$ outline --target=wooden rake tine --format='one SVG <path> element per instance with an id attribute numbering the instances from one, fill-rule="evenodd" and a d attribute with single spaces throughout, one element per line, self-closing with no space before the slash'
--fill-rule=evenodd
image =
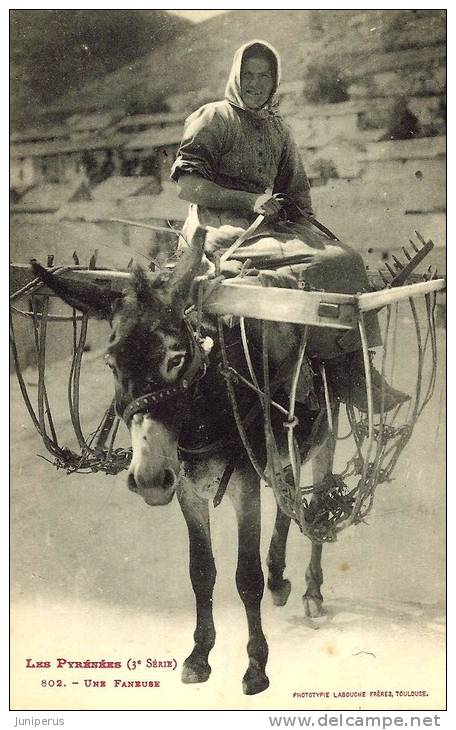
<path id="1" fill-rule="evenodd" d="M 396 273 L 392 267 L 386 262 L 385 261 L 385 265 L 389 272 L 393 278 L 396 276 Z"/>
<path id="2" fill-rule="evenodd" d="M 430 265 L 427 270 L 424 274 L 423 277 L 425 281 L 430 281 L 439 277 L 436 275 L 438 274 L 438 270 L 436 266 Z"/>
<path id="3" fill-rule="evenodd" d="M 392 255 L 392 258 L 396 267 L 398 270 L 402 270 L 404 267 L 404 266 L 400 260 L 394 255 Z"/>
<path id="4" fill-rule="evenodd" d="M 413 258 L 412 257 L 409 252 L 407 248 L 404 246 L 402 246 L 402 250 L 404 254 L 409 261 Z"/>
<path id="5" fill-rule="evenodd" d="M 417 236 L 422 245 L 425 246 L 427 242 L 425 240 L 419 232 L 415 230 L 415 233 Z"/>

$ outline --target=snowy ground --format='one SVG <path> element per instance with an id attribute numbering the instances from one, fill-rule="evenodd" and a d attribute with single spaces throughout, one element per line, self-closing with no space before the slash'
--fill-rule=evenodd
<path id="1" fill-rule="evenodd" d="M 246 667 L 246 623 L 234 583 L 237 540 L 231 506 L 223 501 L 213 515 L 213 535 L 218 574 L 214 605 L 218 641 L 211 655 L 212 674 L 207 684 L 186 686 L 179 682 L 180 665 L 191 649 L 194 624 L 193 596 L 188 575 L 187 533 L 176 499 L 167 508 L 151 508 L 125 488 L 125 475 L 67 476 L 36 455 L 46 453 L 29 420 L 14 379 L 12 383 L 12 485 L 13 709 L 113 708 L 136 709 L 176 708 L 265 709 L 441 709 L 445 703 L 445 583 L 444 379 L 441 365 L 435 394 L 397 468 L 394 483 L 379 487 L 370 523 L 346 530 L 337 543 L 324 548 L 326 618 L 311 622 L 305 618 L 301 601 L 310 546 L 295 527 L 290 533 L 287 574 L 294 586 L 287 606 L 276 609 L 266 593 L 263 603 L 263 621 L 270 648 L 268 671 L 271 687 L 256 697 L 244 697 L 240 682 Z M 88 431 L 111 395 L 111 385 L 100 355 L 89 354 L 82 379 L 87 389 L 82 405 Z M 71 430 L 65 409 L 64 363 L 51 366 L 53 411 L 65 442 Z M 415 360 L 406 321 L 402 323 L 396 385 L 413 391 L 410 363 Z M 122 661 L 122 669 L 56 669 L 56 658 Z M 275 511 L 271 492 L 263 489 L 263 555 L 265 559 Z M 160 688 L 113 688 L 115 680 L 161 681 Z M 147 668 L 147 659 L 176 660 L 177 669 Z M 26 659 L 51 662 L 50 669 L 25 669 Z M 107 687 L 85 687 L 84 680 L 106 680 Z M 329 698 L 292 696 L 296 693 L 329 693 Z M 343 699 L 341 692 L 365 692 L 367 696 Z M 130 657 L 143 663 L 131 671 L 124 666 Z M 60 680 L 67 686 L 42 686 L 42 680 Z M 444 355 L 444 332 L 438 332 L 442 364 Z M 391 692 L 393 697 L 369 695 L 373 692 Z M 350 456 L 345 442 L 341 442 L 343 456 Z M 27 379 L 33 384 L 34 373 L 28 370 Z"/>

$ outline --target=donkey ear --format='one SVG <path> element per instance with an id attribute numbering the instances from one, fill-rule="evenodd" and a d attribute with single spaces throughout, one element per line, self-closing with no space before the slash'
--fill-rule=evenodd
<path id="1" fill-rule="evenodd" d="M 199 225 L 194 232 L 188 246 L 179 259 L 168 281 L 167 289 L 174 302 L 188 301 L 190 297 L 192 283 L 200 271 L 203 256 L 206 237 L 206 229 Z"/>
<path id="2" fill-rule="evenodd" d="M 115 292 L 92 283 L 85 283 L 68 279 L 52 274 L 36 262 L 32 261 L 31 264 L 34 275 L 42 280 L 42 282 L 55 292 L 64 302 L 82 312 L 87 313 L 93 318 L 111 320 L 116 302 L 118 302 L 122 296 L 121 292 Z"/>

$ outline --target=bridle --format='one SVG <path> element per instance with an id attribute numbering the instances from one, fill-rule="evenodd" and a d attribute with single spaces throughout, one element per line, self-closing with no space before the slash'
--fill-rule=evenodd
<path id="1" fill-rule="evenodd" d="M 155 406 L 184 394 L 188 394 L 193 384 L 204 376 L 207 368 L 207 356 L 188 318 L 184 317 L 184 323 L 186 331 L 187 343 L 187 352 L 189 359 L 189 364 L 184 373 L 175 384 L 159 389 L 150 392 L 140 396 L 129 403 L 123 412 L 122 418 L 128 426 L 133 416 L 138 413 L 146 413 L 151 411 Z"/>

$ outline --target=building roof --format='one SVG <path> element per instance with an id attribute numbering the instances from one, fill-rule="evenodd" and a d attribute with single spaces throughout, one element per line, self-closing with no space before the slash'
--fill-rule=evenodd
<path id="1" fill-rule="evenodd" d="M 156 220 L 165 221 L 169 220 L 184 221 L 187 216 L 188 210 L 188 203 L 178 198 L 177 191 L 177 187 L 171 183 L 166 183 L 162 191 L 159 195 L 130 197 L 123 200 L 118 210 L 117 217 L 125 218 L 138 221 L 145 220 Z"/>
<path id="2" fill-rule="evenodd" d="M 13 159 L 20 159 L 28 157 L 45 157 L 74 152 L 78 152 L 103 149 L 108 149 L 121 148 L 130 137 L 114 131 L 111 135 L 100 136 L 87 139 L 59 140 L 44 142 L 34 142 L 11 145 L 11 155 Z"/>
<path id="3" fill-rule="evenodd" d="M 131 250 L 119 243 L 115 224 L 107 225 L 100 225 L 90 222 L 83 223 L 79 220 L 71 221 L 64 218 L 56 222 L 56 214 L 46 217 L 42 215 L 33 217 L 24 215 L 14 216 L 11 223 L 12 231 L 12 260 L 28 262 L 33 255 L 43 262 L 47 253 L 55 254 L 55 265 L 73 265 L 72 252 L 76 250 L 82 264 L 87 264 L 96 249 L 98 248 L 97 267 L 121 269 L 126 266 L 132 254 Z"/>
<path id="4" fill-rule="evenodd" d="M 183 127 L 180 123 L 162 128 L 152 128 L 133 136 L 125 145 L 125 149 L 152 149 L 164 146 L 178 144 L 182 141 Z"/>
<path id="5" fill-rule="evenodd" d="M 46 183 L 32 188 L 21 197 L 20 201 L 11 207 L 12 213 L 27 212 L 51 212 L 56 211 L 62 206 L 76 197 L 86 183 L 79 181 L 76 183 L 71 184 L 51 183 Z M 82 204 L 86 205 L 87 201 Z"/>
<path id="6" fill-rule="evenodd" d="M 103 130 L 107 128 L 117 120 L 122 112 L 112 113 L 75 114 L 65 121 L 71 131 L 92 131 Z"/>
<path id="7" fill-rule="evenodd" d="M 114 199 L 106 200 L 98 200 L 83 202 L 69 202 L 61 207 L 56 214 L 56 218 L 60 220 L 95 222 L 107 222 L 114 218 L 122 218 L 134 221 L 184 221 L 187 215 L 188 204 L 177 197 L 177 187 L 171 183 L 166 183 L 160 195 L 141 195 L 125 197 L 118 203 Z"/>
<path id="8" fill-rule="evenodd" d="M 118 203 L 114 200 L 108 201 L 93 201 L 69 202 L 62 206 L 56 213 L 55 217 L 59 220 L 92 222 L 107 221 L 114 217 L 118 214 Z"/>
<path id="9" fill-rule="evenodd" d="M 136 176 L 127 177 L 119 176 L 112 176 L 107 179 L 95 187 L 92 191 L 93 199 L 98 202 L 109 201 L 117 201 L 132 196 L 152 194 L 158 192 L 159 184 L 156 178 L 151 176 Z"/>
<path id="10" fill-rule="evenodd" d="M 383 127 L 383 128 L 359 130 L 355 140 L 354 141 L 362 147 L 372 142 L 377 142 L 383 138 L 387 133 L 388 130 L 387 127 Z"/>
<path id="11" fill-rule="evenodd" d="M 280 97 L 291 93 L 300 95 L 303 91 L 306 83 L 302 80 L 294 80 L 296 81 L 281 82 L 278 91 L 279 98 Z"/>
<path id="12" fill-rule="evenodd" d="M 62 141 L 46 141 L 44 142 L 33 142 L 14 144 L 11 145 L 10 154 L 13 159 L 19 159 L 29 157 L 35 157 L 46 156 L 53 153 L 52 150 L 59 150 L 62 146 Z"/>
<path id="13" fill-rule="evenodd" d="M 407 140 L 385 141 L 380 141 L 366 144 L 366 153 L 360 154 L 359 159 L 362 161 L 368 161 L 372 162 L 390 160 L 417 159 L 432 159 L 446 156 L 446 136 L 421 138 Z"/>
<path id="14" fill-rule="evenodd" d="M 183 122 L 187 115 L 187 112 L 173 112 L 149 114 L 140 114 L 125 116 L 116 125 L 117 129 L 125 129 L 140 126 L 159 126 L 180 123 L 178 122 Z"/>
<path id="15" fill-rule="evenodd" d="M 337 172 L 337 177 L 342 178 L 350 179 L 358 177 L 360 173 L 361 165 L 358 158 L 359 147 L 356 143 L 343 139 L 334 139 L 322 148 L 317 149 L 309 160 L 308 167 L 309 174 L 320 172 L 322 165 L 333 163 Z"/>
<path id="16" fill-rule="evenodd" d="M 10 137 L 11 143 L 20 142 L 43 141 L 69 137 L 70 131 L 67 126 L 62 125 L 49 127 L 32 127 L 12 133 Z"/>
<path id="17" fill-rule="evenodd" d="M 368 101 L 364 100 L 352 100 L 348 101 L 335 103 L 325 103 L 313 104 L 307 103 L 300 105 L 299 109 L 294 115 L 298 119 L 306 119 L 318 117 L 332 117 L 349 115 L 353 115 L 366 110 L 368 107 Z"/>

